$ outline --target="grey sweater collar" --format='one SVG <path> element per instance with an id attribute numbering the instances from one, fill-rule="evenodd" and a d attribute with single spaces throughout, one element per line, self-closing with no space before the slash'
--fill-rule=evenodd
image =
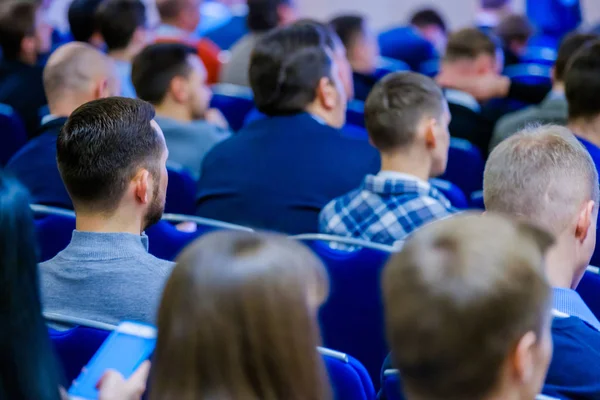
<path id="1" fill-rule="evenodd" d="M 148 254 L 148 237 L 144 234 L 138 235 L 127 233 L 108 233 L 86 232 L 75 230 L 72 235 L 72 240 L 65 250 L 60 253 L 60 257 L 76 260 L 82 259 L 91 260 L 106 260 L 128 258 L 132 258 L 142 254 Z"/>

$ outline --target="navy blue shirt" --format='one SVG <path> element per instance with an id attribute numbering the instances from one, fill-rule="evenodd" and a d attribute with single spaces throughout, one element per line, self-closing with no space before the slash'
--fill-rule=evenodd
<path id="1" fill-rule="evenodd" d="M 67 118 L 56 118 L 42 125 L 39 136 L 31 140 L 12 157 L 5 169 L 11 173 L 29 190 L 33 203 L 72 209 L 72 202 L 65 188 L 59 173 L 56 158 L 56 143 L 58 135 Z"/>
<path id="2" fill-rule="evenodd" d="M 197 214 L 200 216 L 261 229 L 272 230 L 289 234 L 314 233 L 318 231 L 318 214 L 329 201 L 358 187 L 366 175 L 377 173 L 380 167 L 380 158 L 376 150 L 365 141 L 346 138 L 336 129 L 322 124 L 306 112 L 295 115 L 272 117 L 254 121 L 245 127 L 235 136 L 217 145 L 205 158 L 199 185 Z"/>

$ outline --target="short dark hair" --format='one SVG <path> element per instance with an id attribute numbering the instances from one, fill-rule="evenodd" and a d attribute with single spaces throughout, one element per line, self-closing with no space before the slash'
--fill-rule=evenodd
<path id="1" fill-rule="evenodd" d="M 330 25 L 339 37 L 341 41 L 346 48 L 347 49 L 352 46 L 357 36 L 363 34 L 365 27 L 365 20 L 363 16 L 359 15 L 343 15 L 335 18 L 330 21 Z"/>
<path id="2" fill-rule="evenodd" d="M 568 65 L 565 77 L 565 90 L 569 108 L 569 119 L 577 119 L 581 118 L 588 119 L 594 118 L 600 115 L 600 86 L 600 41 L 593 41 L 595 42 L 584 45 L 573 57 Z"/>
<path id="3" fill-rule="evenodd" d="M 410 24 L 417 27 L 425 27 L 430 25 L 434 25 L 439 27 L 443 32 L 447 32 L 447 25 L 444 20 L 440 13 L 434 9 L 428 8 L 417 11 L 410 19 Z"/>
<path id="4" fill-rule="evenodd" d="M 465 28 L 451 34 L 449 37 L 444 58 L 447 61 L 454 61 L 462 59 L 474 59 L 483 54 L 486 54 L 494 57 L 496 56 L 496 52 L 499 47 L 498 45 L 491 36 L 475 28 Z"/>
<path id="5" fill-rule="evenodd" d="M 534 226 L 495 215 L 464 214 L 427 225 L 408 238 L 401 252 L 391 257 L 384 270 L 382 278 L 388 342 L 392 350 L 393 362 L 400 372 L 407 397 L 432 400 L 449 399 L 482 399 L 489 395 L 498 385 L 504 363 L 522 337 L 530 332 L 535 333 L 539 344 L 551 317 L 551 291 L 544 272 L 544 256 L 553 241 L 549 234 Z"/>
<path id="6" fill-rule="evenodd" d="M 155 115 L 154 107 L 142 100 L 117 97 L 112 97 L 89 102 L 79 107 L 72 113 L 58 136 L 57 145 L 57 162 L 62 179 L 76 207 L 81 207 L 91 211 L 111 212 L 115 210 L 125 191 L 128 183 L 140 166 L 144 166 L 156 177 L 159 173 L 159 162 L 164 145 L 164 141 L 150 123 Z"/>
<path id="7" fill-rule="evenodd" d="M 271 30 L 279 25 L 279 16 L 278 7 L 282 5 L 286 5 L 290 4 L 290 0 L 248 0 L 247 3 L 248 8 L 247 21 L 248 28 L 253 32 L 265 32 Z"/>
<path id="8" fill-rule="evenodd" d="M 554 67 L 554 76 L 556 80 L 563 81 L 567 66 L 569 62 L 582 46 L 595 40 L 599 39 L 599 36 L 594 34 L 584 34 L 575 32 L 567 35 L 562 41 L 559 48 L 557 58 Z"/>
<path id="9" fill-rule="evenodd" d="M 165 97 L 168 91 L 172 80 L 177 76 L 187 77 L 192 69 L 187 60 L 190 55 L 196 55 L 196 50 L 183 44 L 173 43 L 159 43 L 148 46 L 135 57 L 132 66 L 132 82 L 136 90 L 138 97 L 155 105 L 160 104 Z"/>
<path id="10" fill-rule="evenodd" d="M 534 27 L 526 16 L 515 14 L 506 16 L 495 28 L 494 32 L 503 42 L 506 45 L 510 45 L 510 43 L 514 41 L 527 42 L 534 33 Z"/>
<path id="11" fill-rule="evenodd" d="M 314 100 L 319 82 L 323 77 L 331 78 L 332 59 L 328 50 L 332 49 L 327 44 L 327 33 L 316 24 L 306 22 L 286 27 L 278 28 L 266 34 L 256 45 L 251 57 L 249 74 L 255 102 L 259 111 L 268 115 L 278 115 L 296 113 L 304 110 L 306 106 Z"/>
<path id="12" fill-rule="evenodd" d="M 108 0 L 101 4 L 97 12 L 97 25 L 109 51 L 123 49 L 129 45 L 137 29 L 146 25 L 146 9 L 144 4 L 139 0 Z"/>
<path id="13" fill-rule="evenodd" d="M 389 74 L 377 83 L 369 95 L 365 104 L 365 120 L 370 139 L 376 148 L 383 152 L 410 145 L 414 139 L 419 122 L 426 116 L 440 118 L 444 109 L 445 98 L 439 86 L 430 78 L 414 72 L 399 72 Z"/>
<path id="14" fill-rule="evenodd" d="M 17 60 L 20 54 L 22 41 L 25 37 L 35 35 L 36 25 L 36 12 L 40 5 L 38 1 L 9 0 L 0 4 L 0 46 L 2 50 L 3 57 L 9 60 Z"/>
<path id="15" fill-rule="evenodd" d="M 103 0 L 74 0 L 71 4 L 68 11 L 68 19 L 71 33 L 75 41 L 89 42 L 92 37 L 98 30 L 96 19 L 96 11 Z"/>

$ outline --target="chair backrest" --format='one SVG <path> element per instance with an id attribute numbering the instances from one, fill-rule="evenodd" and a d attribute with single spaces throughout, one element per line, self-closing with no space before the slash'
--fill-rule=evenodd
<path id="1" fill-rule="evenodd" d="M 390 58 L 384 57 L 379 57 L 377 61 L 377 68 L 375 74 L 376 78 L 381 78 L 388 74 L 393 72 L 397 72 L 410 71 L 410 66 L 406 63 L 402 61 Z"/>
<path id="2" fill-rule="evenodd" d="M 48 323 L 69 327 L 67 330 L 59 330 L 52 328 L 48 328 L 49 336 L 64 370 L 64 374 L 67 382 L 71 382 L 78 376 L 82 369 L 89 361 L 116 326 L 76 318 L 72 318 L 60 315 L 45 313 L 44 316 Z"/>
<path id="3" fill-rule="evenodd" d="M 383 372 L 383 385 L 382 389 L 384 396 L 386 400 L 406 400 L 402 392 L 402 385 L 399 372 L 397 369 L 388 369 Z"/>
<path id="4" fill-rule="evenodd" d="M 483 191 L 478 191 L 471 194 L 469 204 L 470 204 L 470 208 L 475 209 L 485 210 Z"/>
<path id="5" fill-rule="evenodd" d="M 460 209 L 467 209 L 469 205 L 466 197 L 459 187 L 452 183 L 445 180 L 435 178 L 429 180 L 432 186 L 438 190 L 449 200 L 453 207 Z"/>
<path id="6" fill-rule="evenodd" d="M 420 65 L 419 72 L 423 74 L 424 75 L 431 77 L 435 77 L 439 73 L 440 65 L 440 60 L 438 59 L 433 59 L 424 62 Z"/>
<path id="7" fill-rule="evenodd" d="M 551 67 L 546 65 L 534 64 L 518 64 L 516 65 L 509 66 L 504 70 L 504 74 L 512 80 L 520 83 L 532 85 L 552 85 Z"/>
<path id="8" fill-rule="evenodd" d="M 5 166 L 13 155 L 27 142 L 27 133 L 24 125 L 21 119 L 17 114 L 12 107 L 4 104 L 0 104 L 0 140 L 2 144 L 0 146 L 0 166 Z"/>
<path id="9" fill-rule="evenodd" d="M 576 290 L 590 309 L 599 320 L 600 318 L 600 281 L 599 268 L 590 265 L 585 273 Z"/>
<path id="10" fill-rule="evenodd" d="M 349 124 L 365 128 L 364 109 L 364 102 L 356 100 L 353 100 L 348 103 L 346 114 L 346 124 Z"/>
<path id="11" fill-rule="evenodd" d="M 363 365 L 356 359 L 346 354 L 326 348 L 317 348 L 324 360 L 327 370 L 334 395 L 334 399 L 339 400 L 371 400 L 375 399 L 375 390 L 372 381 Z"/>
<path id="12" fill-rule="evenodd" d="M 31 206 L 35 219 L 35 226 L 39 255 L 38 259 L 41 262 L 47 261 L 55 256 L 61 251 L 67 247 L 71 240 L 72 233 L 76 226 L 75 215 L 73 211 L 40 205 L 33 205 Z"/>
<path id="13" fill-rule="evenodd" d="M 445 173 L 440 178 L 454 184 L 460 188 L 466 196 L 470 196 L 470 194 L 483 188 L 484 161 L 479 149 L 468 141 L 463 139 L 455 138 L 451 138 L 448 156 L 448 163 Z"/>
<path id="14" fill-rule="evenodd" d="M 168 184 L 166 196 L 165 212 L 168 213 L 193 215 L 195 212 L 195 199 L 197 183 L 188 170 L 176 163 L 168 161 L 167 165 L 168 179 Z"/>
<path id="15" fill-rule="evenodd" d="M 223 83 L 210 86 L 213 92 L 213 96 L 211 100 L 210 107 L 219 109 L 223 114 L 227 120 L 232 130 L 237 131 L 243 127 L 246 116 L 254 107 L 253 96 L 251 89 L 246 87 Z"/>
<path id="16" fill-rule="evenodd" d="M 310 247 L 326 266 L 330 282 L 329 298 L 321 308 L 319 316 L 324 345 L 352 355 L 362 362 L 374 383 L 379 383 L 379 371 L 388 351 L 385 338 L 380 282 L 380 275 L 385 263 L 394 249 L 390 247 L 357 240 L 325 235 L 299 235 L 294 237 Z M 332 248 L 335 244 L 344 246 L 345 250 Z"/>
<path id="17" fill-rule="evenodd" d="M 529 46 L 521 57 L 521 62 L 525 64 L 536 64 L 550 66 L 550 67 L 554 65 L 558 56 L 557 52 L 554 48 L 550 47 L 533 46 Z"/>

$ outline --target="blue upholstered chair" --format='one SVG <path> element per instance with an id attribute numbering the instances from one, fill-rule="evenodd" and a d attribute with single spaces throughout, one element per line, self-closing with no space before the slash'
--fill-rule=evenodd
<path id="1" fill-rule="evenodd" d="M 346 354 L 326 348 L 319 347 L 318 349 L 324 360 L 330 380 L 334 395 L 335 400 L 375 400 L 375 390 L 372 381 L 363 365 L 356 359 Z"/>
<path id="2" fill-rule="evenodd" d="M 590 266 L 585 273 L 576 290 L 580 295 L 590 309 L 599 320 L 600 318 L 600 276 L 598 267 Z"/>
<path id="3" fill-rule="evenodd" d="M 195 200 L 197 183 L 191 175 L 189 171 L 179 164 L 170 161 L 167 163 L 168 179 L 168 184 L 166 197 L 165 212 L 168 213 L 193 215 L 195 212 Z"/>
<path id="4" fill-rule="evenodd" d="M 433 78 L 434 77 L 439 74 L 440 66 L 440 60 L 436 58 L 437 59 L 432 59 L 424 62 L 420 65 L 419 72 L 422 74 Z"/>
<path id="5" fill-rule="evenodd" d="M 385 263 L 394 249 L 390 247 L 360 240 L 324 235 L 299 235 L 292 238 L 299 240 L 310 247 L 324 263 L 328 272 L 330 281 L 330 292 L 327 301 L 321 308 L 319 317 L 324 345 L 352 355 L 362 362 L 374 382 L 379 382 L 379 371 L 388 351 L 385 339 L 382 302 L 380 288 L 380 274 Z M 344 250 L 332 246 L 344 246 Z"/>
<path id="6" fill-rule="evenodd" d="M 406 400 L 402 392 L 402 385 L 399 372 L 397 369 L 388 369 L 383 372 L 383 385 L 382 389 L 385 395 L 385 400 Z"/>
<path id="7" fill-rule="evenodd" d="M 346 123 L 349 124 L 365 128 L 364 111 L 364 102 L 356 100 L 353 100 L 348 103 L 346 115 Z"/>
<path id="8" fill-rule="evenodd" d="M 0 104 L 0 166 L 6 165 L 10 159 L 27 141 L 27 134 L 23 123 L 12 107 L 4 104 Z"/>
<path id="9" fill-rule="evenodd" d="M 478 191 L 471 194 L 469 204 L 470 204 L 470 208 L 474 209 L 485 210 L 485 206 L 484 202 L 483 191 Z"/>
<path id="10" fill-rule="evenodd" d="M 483 183 L 484 161 L 479 149 L 466 140 L 457 138 L 451 138 L 448 156 L 448 163 L 445 173 L 439 178 L 450 182 L 459 187 L 466 196 L 470 196 L 470 194 L 483 188 Z"/>
<path id="11" fill-rule="evenodd" d="M 466 197 L 459 187 L 452 183 L 445 180 L 435 178 L 429 180 L 432 186 L 438 190 L 449 200 L 453 207 L 460 209 L 467 209 L 469 205 Z"/>
<path id="12" fill-rule="evenodd" d="M 210 107 L 219 109 L 223 114 L 227 120 L 232 130 L 237 131 L 243 127 L 247 115 L 254 107 L 253 94 L 250 88 L 229 84 L 217 84 L 212 86 L 213 96 L 211 100 Z"/>
<path id="13" fill-rule="evenodd" d="M 402 61 L 390 58 L 384 57 L 379 57 L 377 61 L 377 67 L 375 75 L 379 79 L 390 73 L 394 72 L 411 71 L 410 66 L 406 63 Z"/>
<path id="14" fill-rule="evenodd" d="M 526 49 L 525 53 L 521 57 L 521 62 L 524 64 L 533 64 L 544 65 L 552 67 L 555 63 L 557 58 L 557 52 L 555 48 L 549 47 L 531 46 Z"/>
<path id="15" fill-rule="evenodd" d="M 31 208 L 35 217 L 35 227 L 39 254 L 38 258 L 40 262 L 46 261 L 52 258 L 66 247 L 70 242 L 72 237 L 72 233 L 76 225 L 74 211 L 40 205 L 32 205 Z"/>
<path id="16" fill-rule="evenodd" d="M 43 314 L 47 322 L 51 324 L 57 324 L 69 328 L 66 330 L 57 330 L 49 327 L 49 335 L 55 349 L 57 355 L 63 367 L 65 377 L 69 383 L 73 381 L 96 352 L 108 336 L 116 327 L 112 325 L 54 314 L 47 313 Z"/>
<path id="17" fill-rule="evenodd" d="M 534 64 L 517 64 L 505 68 L 504 74 L 512 80 L 521 83 L 532 85 L 546 85 L 550 86 L 552 83 L 551 67 L 546 65 Z"/>

